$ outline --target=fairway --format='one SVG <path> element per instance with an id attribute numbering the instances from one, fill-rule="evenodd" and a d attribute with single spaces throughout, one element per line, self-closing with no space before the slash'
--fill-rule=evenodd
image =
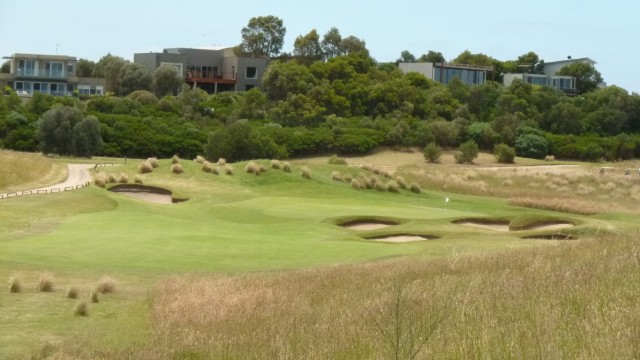
<path id="1" fill-rule="evenodd" d="M 41 346 L 40 337 L 48 339 L 44 343 L 58 344 L 68 338 L 65 334 L 99 326 L 107 328 L 130 327 L 129 332 L 115 337 L 117 343 L 129 344 L 136 339 L 145 339 L 145 292 L 157 282 L 173 275 L 192 273 L 237 273 L 310 268 L 377 261 L 382 259 L 411 257 L 417 261 L 463 254 L 490 254 L 515 248 L 555 245 L 557 241 L 539 239 L 563 232 L 566 238 L 579 238 L 598 231 L 605 226 L 615 229 L 617 220 L 600 220 L 582 216 L 509 206 L 506 200 L 425 190 L 418 194 L 402 189 L 397 192 L 383 192 L 372 189 L 355 189 L 346 182 L 331 180 L 331 173 L 337 171 L 354 177 L 363 175 L 363 170 L 353 166 L 329 165 L 316 160 L 295 162 L 291 174 L 271 168 L 258 176 L 243 172 L 245 163 L 233 164 L 234 175 L 214 175 L 203 171 L 197 162 L 183 160 L 184 174 L 171 174 L 169 160 L 162 160 L 159 168 L 143 176 L 144 184 L 164 188 L 185 201 L 171 204 L 157 204 L 129 197 L 94 186 L 63 193 L 15 197 L 0 202 L 0 271 L 5 279 L 19 273 L 31 285 L 42 272 L 52 273 L 62 284 L 79 284 L 86 289 L 105 273 L 117 278 L 122 292 L 106 300 L 99 313 L 132 314 L 125 320 L 119 316 L 91 317 L 84 325 L 64 309 L 61 293 L 54 302 L 30 290 L 25 295 L 0 293 L 0 301 L 5 309 L 0 316 L 0 329 L 3 333 L 16 326 L 19 336 L 0 339 L 0 358 L 24 353 L 25 349 Z M 522 227 L 513 231 L 494 231 L 489 228 L 469 227 L 455 222 L 478 218 L 515 225 L 528 222 L 532 224 L 562 223 L 571 224 L 570 228 L 548 230 Z M 341 221 L 363 219 L 394 219 L 393 225 L 370 230 L 359 230 L 341 226 Z M 121 164 L 104 171 L 135 176 L 137 166 L 131 162 L 127 165 Z M 303 164 L 311 169 L 310 180 L 299 175 Z M 28 326 L 15 312 L 31 314 Z"/>

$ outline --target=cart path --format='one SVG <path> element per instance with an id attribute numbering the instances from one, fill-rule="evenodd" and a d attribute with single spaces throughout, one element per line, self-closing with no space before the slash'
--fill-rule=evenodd
<path id="1" fill-rule="evenodd" d="M 68 170 L 68 174 L 67 179 L 63 182 L 35 189 L 0 194 L 0 199 L 4 199 L 17 196 L 35 194 L 39 194 L 64 191 L 75 189 L 81 187 L 83 187 L 91 181 L 91 176 L 88 169 L 93 168 L 96 164 L 67 164 Z"/>

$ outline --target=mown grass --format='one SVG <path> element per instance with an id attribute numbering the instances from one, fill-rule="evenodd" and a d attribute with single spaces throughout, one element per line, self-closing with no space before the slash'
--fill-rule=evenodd
<path id="1" fill-rule="evenodd" d="M 190 273 L 243 273 L 270 270 L 271 274 L 225 276 L 221 275 L 176 277 L 189 295 L 192 280 L 207 285 L 200 290 L 206 299 L 211 286 L 232 296 L 199 310 L 207 329 L 212 308 L 233 314 L 233 305 L 225 306 L 234 296 L 245 298 L 231 290 L 249 291 L 242 280 L 264 282 L 265 309 L 277 314 L 276 305 L 285 303 L 279 295 L 278 281 L 300 284 L 302 296 L 292 287 L 286 295 L 295 306 L 305 303 L 320 328 L 336 323 L 347 326 L 339 335 L 353 328 L 338 318 L 347 313 L 329 311 L 333 307 L 303 293 L 315 293 L 334 286 L 346 293 L 330 292 L 331 296 L 353 297 L 354 305 L 369 295 L 382 294 L 372 303 L 360 303 L 371 312 L 381 312 L 369 331 L 353 334 L 380 334 L 380 340 L 355 340 L 353 353 L 333 344 L 328 334 L 328 353 L 318 350 L 323 339 L 307 340 L 302 332 L 287 333 L 298 320 L 287 316 L 286 324 L 273 324 L 284 333 L 266 346 L 262 342 L 279 331 L 261 331 L 271 325 L 269 317 L 236 324 L 228 323 L 239 342 L 222 337 L 240 358 L 252 352 L 244 347 L 242 331 L 252 331 L 257 338 L 256 358 L 264 349 L 271 351 L 266 357 L 296 357 L 311 348 L 308 358 L 388 357 L 388 329 L 381 325 L 386 304 L 394 298 L 434 310 L 437 316 L 419 318 L 423 330 L 448 319 L 438 306 L 443 297 L 439 292 L 431 299 L 434 283 L 429 284 L 429 291 L 401 281 L 414 264 L 457 263 L 465 259 L 488 258 L 497 252 L 508 257 L 510 248 L 557 248 L 558 241 L 522 240 L 519 234 L 470 229 L 451 223 L 454 219 L 478 217 L 551 217 L 580 225 L 568 231 L 583 240 L 598 232 L 611 233 L 634 227 L 632 217 L 616 214 L 587 217 L 509 206 L 507 200 L 435 191 L 412 170 L 405 172 L 376 165 L 391 175 L 399 171 L 409 183 L 416 181 L 423 185 L 420 194 L 398 186 L 398 193 L 379 192 L 374 189 L 353 189 L 350 183 L 330 180 L 333 170 L 356 180 L 363 172 L 352 158 L 347 162 L 356 166 L 332 165 L 325 159 L 294 160 L 286 164 L 292 172 L 269 170 L 259 177 L 242 171 L 247 163 L 225 164 L 237 174 L 215 176 L 203 171 L 199 162 L 182 162 L 183 172 L 180 176 L 171 175 L 171 159 L 156 161 L 160 169 L 143 175 L 144 184 L 166 188 L 188 201 L 172 205 L 157 205 L 112 193 L 96 187 L 71 192 L 9 199 L 1 204 L 0 275 L 19 274 L 26 279 L 48 271 L 56 277 L 56 288 L 63 289 L 73 283 L 80 287 L 80 300 L 97 288 L 95 281 L 106 272 L 118 280 L 117 292 L 101 296 L 98 304 L 92 304 L 88 317 L 75 317 L 63 295 L 54 291 L 55 299 L 33 292 L 12 294 L 5 290 L 0 299 L 8 311 L 0 313 L 0 332 L 15 328 L 15 337 L 0 339 L 0 358 L 24 353 L 24 348 L 39 349 L 44 343 L 62 358 L 156 358 L 182 358 L 193 352 L 194 356 L 219 357 L 217 345 L 205 350 L 202 342 L 161 344 L 170 335 L 159 330 L 162 312 L 155 307 L 173 294 L 160 285 L 149 299 L 146 292 L 168 276 Z M 396 233 L 433 235 L 437 240 L 399 244 L 371 243 L 359 232 L 342 228 L 326 220 L 338 217 L 391 218 L 402 219 L 391 229 L 368 232 L 367 237 Z M 139 161 L 117 165 L 110 171 L 135 177 Z M 443 293 L 457 299 L 465 288 L 443 286 Z M 231 288 L 216 288 L 216 282 L 227 279 Z M 299 175 L 305 167 L 313 174 L 308 180 Z M 194 333 L 194 339 L 199 339 L 199 332 L 183 327 L 184 334 Z M 435 331 L 421 350 L 440 335 L 439 330 Z M 25 280 L 24 289 L 34 289 L 34 280 Z M 352 271 L 362 277 L 337 279 Z M 258 165 L 269 168 L 270 160 L 255 160 Z M 388 279 L 390 275 L 399 281 L 384 283 L 374 279 Z M 302 326 L 315 336 L 315 325 Z M 362 285 L 346 288 L 348 283 L 361 281 Z M 28 322 L 13 313 L 31 316 Z M 154 304 L 150 315 L 145 303 Z M 375 282 L 364 280 L 364 272 Z"/>

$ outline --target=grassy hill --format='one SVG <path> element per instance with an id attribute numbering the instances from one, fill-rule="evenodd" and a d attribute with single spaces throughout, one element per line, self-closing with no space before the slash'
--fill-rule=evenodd
<path id="1" fill-rule="evenodd" d="M 139 177 L 144 184 L 165 188 L 186 201 L 168 205 L 154 204 L 95 187 L 65 193 L 19 197 L 0 202 L 0 274 L 20 279 L 21 293 L 0 292 L 0 332 L 12 335 L 0 338 L 0 357 L 44 357 L 51 353 L 63 358 L 275 358 L 410 358 L 412 354 L 449 357 L 524 357 L 539 353 L 546 357 L 588 357 L 612 351 L 625 357 L 633 352 L 638 332 L 632 329 L 630 313 L 637 310 L 638 272 L 632 238 L 636 230 L 632 212 L 589 215 L 511 206 L 504 190 L 535 175 L 526 171 L 507 184 L 488 166 L 427 165 L 415 154 L 384 153 L 365 158 L 347 158 L 348 165 L 331 165 L 326 158 L 291 160 L 291 173 L 272 168 L 269 160 L 257 160 L 267 170 L 257 175 L 245 172 L 246 163 L 231 164 L 233 175 L 207 173 L 196 161 L 182 160 L 183 174 L 171 173 L 171 159 L 159 161 L 161 167 Z M 117 292 L 100 296 L 100 303 L 89 305 L 89 317 L 73 316 L 74 301 L 64 298 L 66 287 L 79 287 L 82 301 L 105 274 L 117 280 Z M 400 188 L 395 192 L 355 188 L 348 179 L 375 179 L 379 184 L 402 183 L 397 174 L 423 185 L 421 194 Z M 472 171 L 466 180 L 486 182 L 484 187 L 466 186 L 465 194 L 434 184 L 431 174 L 450 179 Z M 338 225 L 357 220 L 391 219 L 396 225 L 376 230 L 358 231 Z M 130 160 L 100 170 L 134 179 L 139 161 Z M 480 219 L 485 223 L 510 225 L 513 231 L 466 227 L 456 222 L 467 219 Z M 431 240 L 400 243 L 370 240 L 389 235 L 425 236 Z M 33 290 L 44 272 L 54 279 L 54 292 L 45 293 Z M 568 184 L 545 190 L 548 198 L 580 184 Z M 628 195 L 635 185 L 622 177 L 609 177 L 608 182 L 629 185 Z M 562 230 L 533 227 L 550 223 L 575 225 Z M 591 194 L 578 194 L 576 207 L 589 203 Z M 491 197 L 483 196 L 495 186 L 504 188 Z M 561 235 L 578 241 L 557 240 Z M 592 327 L 599 327 L 594 335 L 587 331 Z M 307 168 L 309 179 L 299 175 Z M 621 321 L 609 325 L 612 316 Z M 578 321 L 585 314 L 589 321 Z"/>

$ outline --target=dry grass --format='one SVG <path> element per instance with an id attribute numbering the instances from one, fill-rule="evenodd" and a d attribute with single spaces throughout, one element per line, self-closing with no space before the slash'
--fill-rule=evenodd
<path id="1" fill-rule="evenodd" d="M 258 164 L 258 163 L 251 161 L 245 165 L 245 172 L 248 173 L 258 175 L 260 175 L 261 171 L 261 165 Z"/>
<path id="2" fill-rule="evenodd" d="M 109 173 L 106 175 L 106 179 L 107 183 L 117 183 L 118 179 L 115 174 L 111 173 Z"/>
<path id="3" fill-rule="evenodd" d="M 54 290 L 54 279 L 52 275 L 48 273 L 44 273 L 40 275 L 38 282 L 36 286 L 36 290 L 42 292 L 53 292 Z"/>
<path id="4" fill-rule="evenodd" d="M 16 275 L 11 275 L 8 281 L 8 289 L 10 293 L 19 293 L 21 292 L 23 287 L 22 285 L 22 281 L 20 277 Z"/>
<path id="5" fill-rule="evenodd" d="M 346 160 L 345 159 L 334 154 L 328 160 L 328 164 L 341 165 L 346 165 L 348 164 Z"/>
<path id="6" fill-rule="evenodd" d="M 159 167 L 159 163 L 157 158 L 153 157 L 151 157 L 147 159 L 147 161 L 152 167 L 154 169 Z"/>
<path id="7" fill-rule="evenodd" d="M 271 161 L 271 168 L 278 170 L 282 168 L 282 162 L 278 160 L 274 159 L 272 160 Z"/>
<path id="8" fill-rule="evenodd" d="M 106 175 L 103 173 L 99 173 L 95 175 L 93 181 L 96 186 L 103 188 L 105 187 L 107 182 L 106 179 Z"/>
<path id="9" fill-rule="evenodd" d="M 553 359 L 564 358 L 636 358 L 640 350 L 640 247 L 635 240 L 637 233 L 624 237 L 613 236 L 510 251 L 492 255 L 463 256 L 454 251 L 447 259 L 419 261 L 413 258 L 299 271 L 231 276 L 184 276 L 171 278 L 158 285 L 151 294 L 151 343 L 119 355 L 126 358 L 222 358 L 245 359 L 279 358 L 300 359 L 354 359 L 427 358 L 450 359 L 485 358 Z"/>
<path id="10" fill-rule="evenodd" d="M 420 185 L 415 182 L 412 182 L 409 186 L 410 191 L 418 194 L 422 192 L 422 187 L 421 189 Z"/>
<path id="11" fill-rule="evenodd" d="M 143 179 L 140 175 L 136 175 L 134 178 L 134 183 L 139 184 L 143 184 Z"/>
<path id="12" fill-rule="evenodd" d="M 343 176 L 340 172 L 336 171 L 332 171 L 331 176 L 331 178 L 332 180 L 342 182 L 344 179 L 343 180 Z"/>
<path id="13" fill-rule="evenodd" d="M 224 170 L 225 174 L 230 176 L 233 175 L 234 175 L 234 171 L 232 167 L 231 166 L 227 164 L 228 165 L 224 165 Z"/>
<path id="14" fill-rule="evenodd" d="M 203 156 L 199 155 L 197 155 L 197 157 L 193 160 L 200 164 L 203 164 L 206 160 Z"/>
<path id="15" fill-rule="evenodd" d="M 66 298 L 73 299 L 77 299 L 79 295 L 79 290 L 78 288 L 74 286 L 71 286 L 67 288 L 65 295 Z"/>
<path id="16" fill-rule="evenodd" d="M 205 160 L 205 161 L 202 162 L 202 171 L 209 173 L 211 173 L 212 172 L 214 167 L 213 166 L 211 163 Z"/>
<path id="17" fill-rule="evenodd" d="M 154 168 L 157 168 L 157 166 L 154 167 L 152 162 L 149 160 L 145 161 L 144 161 L 138 164 L 137 168 L 139 173 L 142 174 L 148 173 L 152 172 Z M 157 164 L 157 159 L 156 162 Z"/>
<path id="18" fill-rule="evenodd" d="M 180 163 L 180 159 L 178 155 L 176 154 L 177 155 L 173 155 L 171 159 L 171 163 L 174 164 L 178 164 Z"/>
<path id="19" fill-rule="evenodd" d="M 117 182 L 120 183 L 125 184 L 129 182 L 129 180 L 128 175 L 124 173 L 120 173 L 119 178 L 118 176 Z"/>
<path id="20" fill-rule="evenodd" d="M 288 162 L 284 162 L 282 165 L 282 170 L 285 172 L 290 173 L 291 171 L 291 166 Z"/>
<path id="21" fill-rule="evenodd" d="M 223 158 L 219 158 L 217 163 L 219 166 L 223 166 L 227 164 L 226 160 Z"/>
<path id="22" fill-rule="evenodd" d="M 399 184 L 394 180 L 390 180 L 386 185 L 387 189 L 387 191 L 397 193 L 399 192 L 400 188 Z"/>
<path id="23" fill-rule="evenodd" d="M 60 182 L 66 178 L 67 171 L 66 166 L 55 164 L 52 160 L 41 154 L 19 152 L 8 150 L 0 150 L 0 164 L 1 164 L 0 177 L 0 192 L 30 189 Z"/>
<path id="24" fill-rule="evenodd" d="M 214 175 L 219 175 L 220 173 L 220 169 L 219 171 L 218 167 L 214 167 L 216 166 L 212 167 L 211 172 Z"/>
<path id="25" fill-rule="evenodd" d="M 309 169 L 310 168 L 304 167 L 301 170 L 301 176 L 306 179 L 311 179 L 311 173 Z"/>
<path id="26" fill-rule="evenodd" d="M 102 294 L 106 294 L 113 293 L 116 291 L 116 281 L 112 278 L 109 276 L 105 276 L 100 279 L 98 284 L 96 288 L 96 291 Z"/>
<path id="27" fill-rule="evenodd" d="M 98 291 L 91 291 L 90 294 L 90 299 L 92 303 L 99 303 L 99 295 Z"/>
<path id="28" fill-rule="evenodd" d="M 173 163 L 171 167 L 171 172 L 175 174 L 182 174 L 184 171 L 182 165 L 179 163 Z"/>
<path id="29" fill-rule="evenodd" d="M 81 301 L 77 301 L 74 307 L 74 315 L 79 316 L 88 316 L 88 310 L 89 306 L 87 302 L 84 300 L 79 300 Z"/>
<path id="30" fill-rule="evenodd" d="M 593 215 L 604 211 L 603 208 L 591 203 L 573 199 L 551 198 L 534 198 L 524 197 L 522 198 L 513 198 L 509 200 L 509 204 L 511 205 L 556 211 L 570 213 L 585 215 Z"/>

